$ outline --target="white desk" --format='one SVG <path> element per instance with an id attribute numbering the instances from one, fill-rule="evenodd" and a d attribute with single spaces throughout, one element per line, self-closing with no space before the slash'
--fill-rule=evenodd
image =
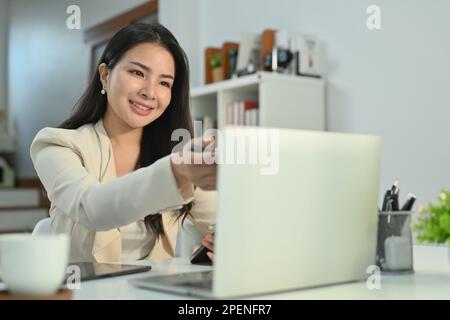
<path id="1" fill-rule="evenodd" d="M 366 282 L 360 282 L 309 289 L 252 297 L 252 299 L 450 299 L 450 265 L 446 247 L 414 246 L 414 263 L 415 273 L 406 275 L 381 275 L 381 289 L 368 290 Z M 147 273 L 81 283 L 82 287 L 74 292 L 74 299 L 192 299 L 187 296 L 176 295 L 136 288 L 128 283 L 128 279 L 156 275 L 195 271 L 211 270 L 211 267 L 191 265 L 186 259 L 173 259 L 161 261 L 146 261 L 132 262 L 136 264 L 148 264 L 152 265 L 152 271 Z"/>
<path id="2" fill-rule="evenodd" d="M 252 299 L 339 299 L 450 299 L 450 264 L 446 247 L 414 246 L 414 273 L 406 275 L 391 275 L 381 274 L 381 288 L 371 290 L 367 288 L 366 282 L 357 282 L 331 286 L 250 297 Z M 137 288 L 128 283 L 128 279 L 182 272 L 200 271 L 211 270 L 213 267 L 192 265 L 185 259 L 176 258 L 162 261 L 133 261 L 129 264 L 152 265 L 152 270 L 147 273 L 83 282 L 80 289 L 74 291 L 74 299 L 192 299 L 191 297 L 171 294 Z M 0 290 L 4 288 L 4 284 L 0 282 Z"/>

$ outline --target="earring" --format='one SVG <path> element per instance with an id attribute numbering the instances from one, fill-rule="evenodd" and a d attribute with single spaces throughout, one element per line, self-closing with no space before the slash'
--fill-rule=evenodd
<path id="1" fill-rule="evenodd" d="M 104 95 L 106 94 L 106 92 L 104 88 L 101 90 L 101 94 Z"/>

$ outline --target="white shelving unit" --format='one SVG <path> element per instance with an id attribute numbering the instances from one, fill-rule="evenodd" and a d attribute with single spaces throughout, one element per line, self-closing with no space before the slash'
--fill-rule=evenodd
<path id="1" fill-rule="evenodd" d="M 8 127 L 7 122 L 7 113 L 5 109 L 2 109 L 1 104 L 0 107 L 0 153 L 10 153 L 15 151 L 15 142 Z"/>
<path id="2" fill-rule="evenodd" d="M 14 139 L 6 133 L 4 132 L 0 132 L 0 153 L 11 153 L 15 151 L 15 146 Z"/>
<path id="3" fill-rule="evenodd" d="M 219 129 L 225 125 L 226 107 L 227 103 L 243 100 L 259 101 L 259 126 L 264 127 L 292 128 L 310 130 L 325 130 L 325 83 L 323 79 L 280 74 L 268 72 L 259 72 L 251 75 L 198 87 L 191 90 L 191 111 L 194 119 L 209 116 L 216 117 Z"/>

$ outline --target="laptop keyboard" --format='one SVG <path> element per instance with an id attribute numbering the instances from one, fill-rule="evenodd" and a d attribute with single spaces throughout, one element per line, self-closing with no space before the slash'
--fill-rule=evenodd
<path id="1" fill-rule="evenodd" d="M 210 290 L 212 290 L 212 282 L 211 280 L 209 280 L 204 281 L 190 281 L 178 283 L 175 285 L 179 286 L 196 288 Z"/>
<path id="2" fill-rule="evenodd" d="M 182 286 L 203 289 L 212 290 L 212 274 L 211 270 L 206 272 L 197 272 L 181 274 L 179 275 L 177 280 L 176 283 L 177 286 Z"/>

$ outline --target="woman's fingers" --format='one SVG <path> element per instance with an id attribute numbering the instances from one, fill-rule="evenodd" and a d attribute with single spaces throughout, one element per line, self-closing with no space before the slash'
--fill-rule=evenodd
<path id="1" fill-rule="evenodd" d="M 210 260 L 214 262 L 215 256 L 213 252 L 207 252 L 207 256 L 211 259 Z"/>
<path id="2" fill-rule="evenodd" d="M 174 173 L 179 189 L 183 181 L 186 180 L 191 183 L 205 190 L 216 190 L 217 165 L 198 165 L 184 164 L 178 165 L 172 163 L 172 169 Z"/>
<path id="3" fill-rule="evenodd" d="M 212 152 L 215 146 L 215 139 L 209 138 L 204 139 L 201 137 L 190 140 L 184 147 L 183 146 L 184 151 L 191 152 L 196 154 L 200 154 L 206 152 Z"/>
<path id="4" fill-rule="evenodd" d="M 210 250 L 213 250 L 214 246 L 213 248 L 213 243 L 209 242 L 205 240 L 202 240 L 202 244 L 207 248 Z"/>
<path id="5" fill-rule="evenodd" d="M 210 250 L 212 251 L 208 252 L 207 253 L 208 256 L 213 262 L 215 257 L 213 252 L 214 250 L 214 236 L 211 234 L 207 234 L 202 240 L 202 244 Z"/>
<path id="6" fill-rule="evenodd" d="M 207 234 L 202 240 L 202 244 L 210 250 L 213 251 L 214 249 L 214 238 L 211 234 Z"/>
<path id="7" fill-rule="evenodd" d="M 213 244 L 214 244 L 214 237 L 213 235 L 209 233 L 210 234 L 206 234 L 204 238 L 205 240 Z"/>
<path id="8" fill-rule="evenodd" d="M 190 141 L 184 146 L 181 153 L 172 153 L 171 157 L 172 167 L 179 189 L 185 180 L 205 190 L 216 190 L 217 165 L 215 159 L 216 154 L 214 151 L 214 139 L 208 140 L 203 140 L 201 137 Z M 206 146 L 205 150 L 202 149 Z"/>
<path id="9" fill-rule="evenodd" d="M 198 146 L 202 146 L 202 148 L 206 148 L 209 145 L 215 143 L 215 137 L 213 136 L 209 137 L 207 137 L 205 138 L 201 137 L 195 138 L 190 141 L 192 145 Z"/>
<path id="10" fill-rule="evenodd" d="M 199 165 L 203 164 L 210 165 L 216 163 L 215 140 L 213 139 L 204 139 L 200 137 L 191 140 L 186 143 L 180 150 L 172 152 L 172 160 L 175 164 L 179 165 L 184 164 L 195 164 Z"/>

